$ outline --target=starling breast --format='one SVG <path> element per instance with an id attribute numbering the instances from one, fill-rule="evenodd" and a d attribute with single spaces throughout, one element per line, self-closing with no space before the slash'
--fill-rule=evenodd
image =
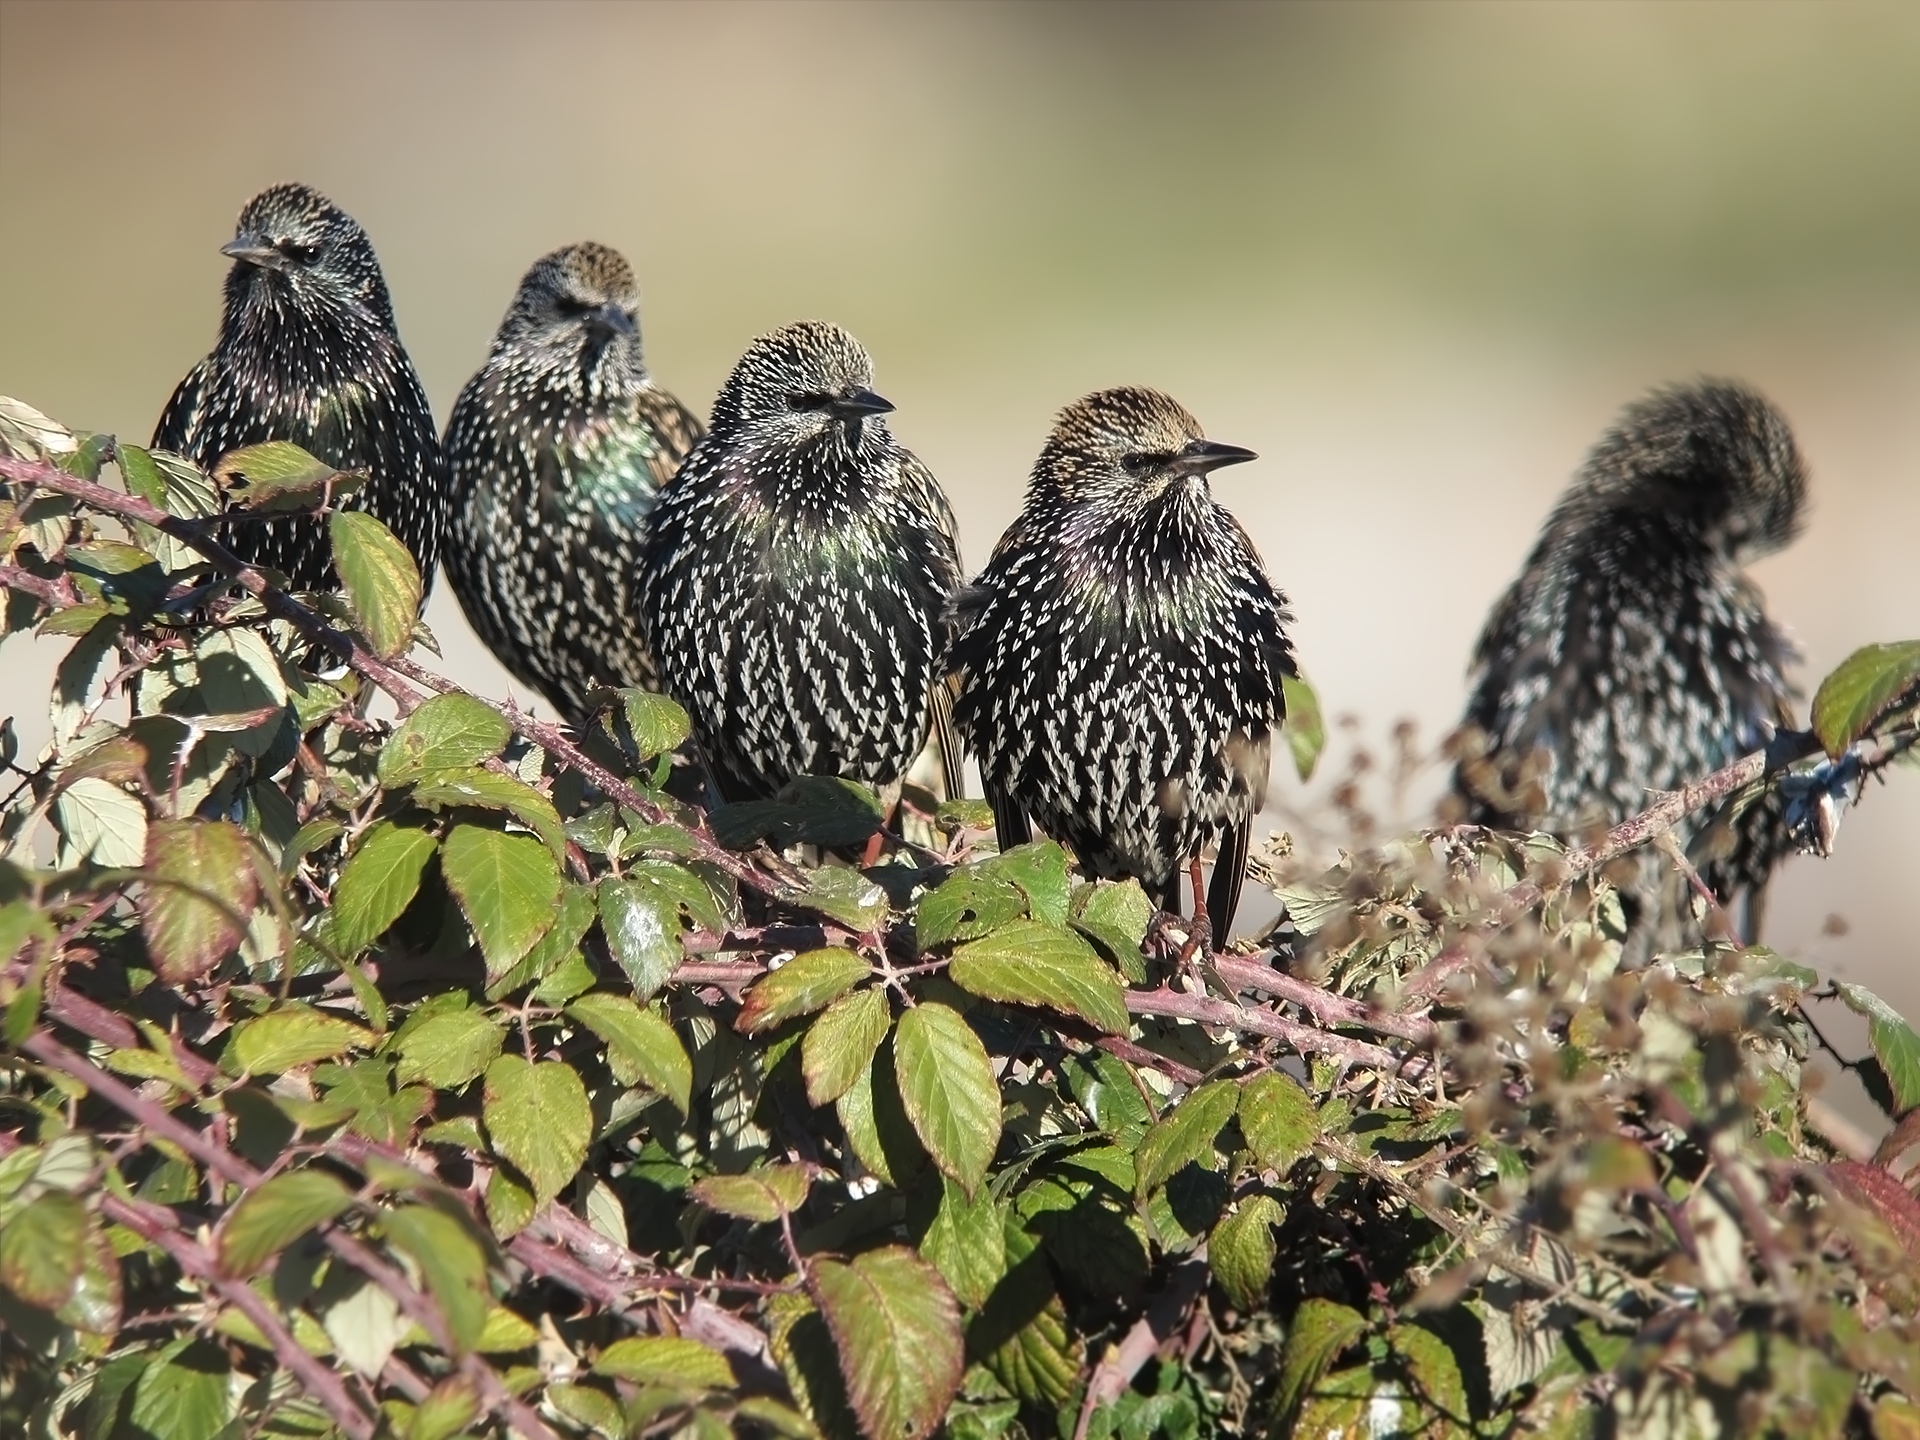
<path id="1" fill-rule="evenodd" d="M 1477 647 L 1477 679 L 1464 722 L 1485 737 L 1487 758 L 1463 762 L 1455 782 L 1476 822 L 1573 834 L 1593 825 L 1616 823 L 1648 807 L 1657 791 L 1674 790 L 1765 744 L 1776 726 L 1791 721 L 1792 692 L 1783 674 L 1794 653 L 1740 566 L 1786 545 L 1798 531 L 1805 505 L 1805 469 L 1786 421 L 1763 397 L 1739 384 L 1705 381 L 1656 391 L 1630 405 L 1598 443 L 1554 509 L 1522 573 L 1494 608 Z M 1678 833 L 1722 901 L 1751 900 L 1749 930 L 1757 926 L 1757 900 L 1777 854 L 1775 804 L 1756 805 L 1733 827 L 1695 819 Z M 1637 958 L 1683 944 L 1685 898 L 1666 861 L 1649 854 L 1638 881 L 1623 888 Z"/>
<path id="2" fill-rule="evenodd" d="M 1243 527 L 1211 495 L 1207 477 L 1213 469 L 1255 458 L 1249 451 L 1208 441 L 1194 418 L 1170 397 L 1150 389 L 1120 388 L 1084 397 L 1063 411 L 1033 470 L 1024 507 L 981 575 L 957 597 L 950 664 L 959 684 L 954 716 L 964 744 L 978 759 L 1004 847 L 1025 840 L 1029 820 L 1070 847 L 1093 875 L 1135 877 L 1169 909 L 1177 909 L 1179 873 L 1211 842 L 1221 846 L 1208 901 L 1216 933 L 1225 937 L 1236 909 L 1250 827 L 1266 796 L 1272 738 L 1284 715 L 1282 679 L 1297 673 L 1285 627 L 1291 618 Z"/>
<path id="3" fill-rule="evenodd" d="M 641 566 L 641 612 L 663 690 L 685 706 L 722 791 L 732 800 L 765 797 L 802 773 L 842 776 L 883 788 L 900 779 L 924 744 L 946 694 L 937 680 L 945 604 L 961 577 L 952 511 L 931 472 L 894 438 L 882 416 L 894 407 L 872 391 L 871 360 L 853 337 L 830 323 L 800 322 L 754 340 L 714 403 L 710 432 L 696 444 L 656 507 Z"/>
<path id="4" fill-rule="evenodd" d="M 346 503 L 376 515 L 409 548 L 430 588 L 449 501 L 444 464 L 427 398 L 397 334 L 389 295 L 370 242 L 357 222 L 304 184 L 282 184 L 257 194 L 242 210 L 234 239 L 221 249 L 234 260 L 225 283 L 223 316 L 215 349 L 181 380 L 159 421 L 152 443 L 210 468 L 230 450 L 270 440 L 292 441 L 338 469 L 365 470 L 370 482 Z M 231 526 L 224 536 L 240 558 L 283 571 L 296 591 L 329 588 L 335 583 L 326 528 L 312 517 L 294 517 Z"/>
<path id="5" fill-rule="evenodd" d="M 643 363 L 635 280 L 626 259 L 607 247 L 585 242 L 546 255 L 527 271 L 494 340 L 488 360 L 462 390 L 449 421 L 445 447 L 454 496 L 444 559 L 449 579 L 474 629 L 513 676 L 539 690 L 565 719 L 579 723 L 594 686 L 652 686 L 654 672 L 642 637 L 636 587 L 645 534 L 656 496 L 702 431 L 699 422 L 678 400 L 653 384 Z"/>

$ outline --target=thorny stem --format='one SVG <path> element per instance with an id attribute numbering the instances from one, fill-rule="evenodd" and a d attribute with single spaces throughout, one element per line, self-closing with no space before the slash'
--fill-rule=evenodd
<path id="1" fill-rule="evenodd" d="M 246 1190 L 257 1188 L 263 1177 L 246 1161 L 54 1040 L 44 1029 L 29 1036 L 20 1048 L 39 1061 L 78 1080 L 154 1134 L 171 1141 L 226 1180 Z M 408 1317 L 421 1325 L 438 1347 L 450 1354 L 454 1351 L 444 1317 L 434 1303 L 414 1288 L 399 1271 L 338 1226 L 327 1226 L 320 1233 L 325 1246 L 391 1294 Z M 550 1429 L 530 1407 L 507 1392 L 497 1374 L 477 1355 L 469 1355 L 458 1364 L 487 1407 L 530 1440 L 556 1440 Z"/>
<path id="2" fill-rule="evenodd" d="M 185 1274 L 213 1290 L 251 1322 L 265 1338 L 279 1363 L 299 1380 L 351 1440 L 371 1440 L 376 1433 L 375 1421 L 348 1391 L 342 1377 L 303 1348 L 265 1301 L 244 1282 L 224 1277 L 202 1244 L 178 1229 L 170 1212 L 155 1206 L 136 1206 L 109 1192 L 102 1196 L 102 1214 L 167 1252 Z"/>

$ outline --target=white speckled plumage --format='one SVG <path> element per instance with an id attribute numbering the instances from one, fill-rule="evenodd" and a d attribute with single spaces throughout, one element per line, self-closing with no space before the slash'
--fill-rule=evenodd
<path id="1" fill-rule="evenodd" d="M 838 775 L 885 787 L 900 779 L 921 749 L 935 720 L 937 663 L 944 645 L 943 608 L 961 577 L 952 511 L 931 472 L 895 439 L 881 415 L 889 406 L 871 393 L 871 361 L 851 335 L 824 322 L 798 322 L 754 341 L 715 400 L 710 433 L 694 447 L 656 508 L 642 567 L 641 608 L 662 687 L 686 707 L 717 779 L 730 799 L 767 796 L 800 774 Z"/>
<path id="2" fill-rule="evenodd" d="M 225 283 L 222 321 L 216 347 L 180 382 L 158 422 L 153 443 L 209 468 L 231 450 L 270 440 L 290 440 L 337 468 L 367 471 L 370 482 L 347 503 L 373 513 L 407 545 L 431 586 L 447 510 L 446 472 L 426 395 L 397 335 L 390 299 L 372 247 L 360 225 L 308 186 L 284 183 L 257 194 L 242 211 L 228 253 L 236 256 Z M 322 589 L 335 584 L 325 527 L 309 517 L 290 517 L 235 526 L 225 536 L 240 558 L 281 569 L 295 589 Z"/>
<path id="3" fill-rule="evenodd" d="M 1174 909 L 1179 871 L 1208 844 L 1221 844 L 1209 908 L 1222 934 L 1232 921 L 1250 825 L 1266 796 L 1272 738 L 1284 715 L 1282 679 L 1296 673 L 1285 626 L 1290 618 L 1244 528 L 1212 497 L 1206 473 L 1252 454 L 1206 441 L 1197 421 L 1171 398 L 1149 389 L 1121 388 L 1085 397 L 1063 412 L 1034 469 L 1025 505 L 985 569 L 957 598 L 950 666 L 959 679 L 954 720 L 996 806 L 1003 845 L 1021 841 L 1028 818 L 1074 851 L 1094 875 L 1135 877 Z"/>
<path id="4" fill-rule="evenodd" d="M 642 356 L 636 284 L 626 260 L 607 247 L 584 242 L 546 255 L 527 271 L 494 340 L 488 360 L 465 386 L 450 417 L 445 444 L 454 492 L 445 557 L 447 573 L 471 625 L 511 673 L 539 690 L 569 721 L 580 721 L 594 686 L 652 686 L 653 668 L 643 640 L 636 590 L 641 555 L 654 500 L 702 431 L 697 418 L 650 379 Z"/>

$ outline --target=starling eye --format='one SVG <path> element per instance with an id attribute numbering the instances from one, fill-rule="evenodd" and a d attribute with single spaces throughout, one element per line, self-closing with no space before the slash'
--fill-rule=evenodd
<path id="1" fill-rule="evenodd" d="M 320 249 L 317 245 L 289 240 L 281 242 L 277 247 L 283 255 L 296 264 L 305 266 L 312 263 L 318 256 Z"/>
<path id="2" fill-rule="evenodd" d="M 827 408 L 832 400 L 832 396 L 816 393 L 795 392 L 787 395 L 787 402 L 790 409 L 797 412 L 819 411 Z"/>
<path id="3" fill-rule="evenodd" d="M 577 297 L 569 295 L 556 296 L 556 308 L 563 317 L 574 318 L 586 315 L 597 307 Z"/>
<path id="4" fill-rule="evenodd" d="M 1169 457 L 1158 452 L 1129 452 L 1121 457 L 1121 466 L 1128 474 L 1136 476 L 1144 475 L 1166 462 Z"/>

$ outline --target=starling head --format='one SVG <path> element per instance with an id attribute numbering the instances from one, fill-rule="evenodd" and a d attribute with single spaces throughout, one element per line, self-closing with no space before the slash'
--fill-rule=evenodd
<path id="1" fill-rule="evenodd" d="M 644 381 L 638 321 L 639 290 L 627 260 L 612 248 L 586 241 L 557 250 L 537 261 L 525 274 L 494 341 L 495 355 L 511 354 L 514 359 L 566 378 L 579 377 L 583 391 L 612 389 L 608 381 Z"/>
<path id="2" fill-rule="evenodd" d="M 359 224 L 311 187 L 289 182 L 261 191 L 242 209 L 233 239 L 220 248 L 235 261 L 224 288 L 229 323 L 250 313 L 291 311 L 319 313 L 348 309 L 361 310 L 389 331 L 394 327 L 391 304 L 371 242 Z"/>
<path id="3" fill-rule="evenodd" d="M 1663 387 L 1632 403 L 1593 449 L 1568 500 L 1589 515 L 1626 511 L 1663 516 L 1694 531 L 1716 553 L 1734 565 L 1779 550 L 1793 539 L 1801 524 L 1807 480 L 1804 466 L 1785 418 L 1757 392 L 1735 382 L 1705 380 L 1688 385 Z"/>
<path id="4" fill-rule="evenodd" d="M 823 447 L 857 452 L 887 448 L 891 441 L 881 416 L 895 407 L 870 389 L 873 365 L 865 349 L 848 332 L 828 322 L 802 320 L 760 337 L 750 345 L 716 398 L 711 427 L 716 436 L 735 436 L 780 448 L 805 451 Z"/>
<path id="5" fill-rule="evenodd" d="M 1207 440 L 1197 420 L 1171 396 L 1145 387 L 1121 387 L 1090 394 L 1068 406 L 1061 414 L 1042 451 L 1033 475 L 1037 486 L 1051 486 L 1061 498 L 1078 503 L 1134 510 L 1151 504 L 1176 487 L 1204 493 L 1210 471 L 1257 458 L 1252 451 Z"/>

